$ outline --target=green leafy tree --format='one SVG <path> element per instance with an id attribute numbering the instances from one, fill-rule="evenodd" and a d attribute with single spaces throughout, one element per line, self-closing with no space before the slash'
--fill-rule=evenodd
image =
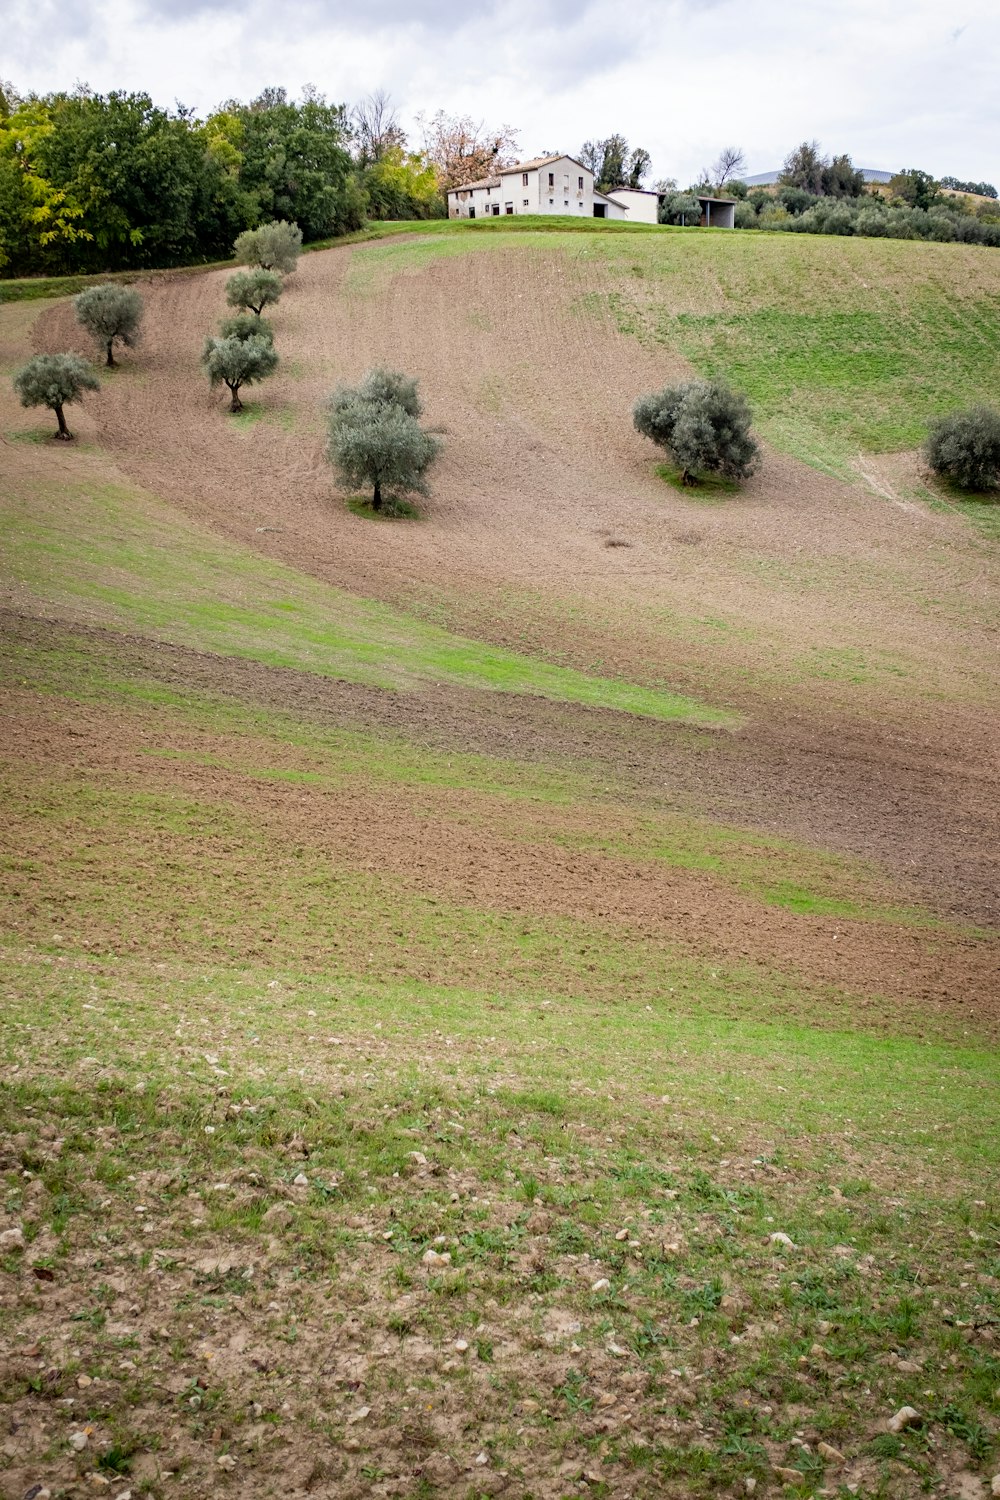
<path id="1" fill-rule="evenodd" d="M 826 158 L 821 154 L 818 141 L 803 141 L 785 160 L 779 182 L 796 187 L 814 195 L 820 195 L 823 191 L 823 175 L 829 164 Z"/>
<path id="2" fill-rule="evenodd" d="M 223 339 L 235 338 L 244 341 L 250 338 L 262 338 L 273 344 L 274 338 L 272 325 L 263 318 L 253 313 L 240 313 L 223 320 L 220 325 L 220 334 Z"/>
<path id="3" fill-rule="evenodd" d="M 329 402 L 328 456 L 345 487 L 372 486 L 372 509 L 380 511 L 388 495 L 395 498 L 406 492 L 427 494 L 426 473 L 440 452 L 440 442 L 422 429 L 417 419 L 422 411 L 415 378 L 381 368 L 370 371 L 358 388 L 339 387 Z"/>
<path id="4" fill-rule="evenodd" d="M 929 434 L 925 450 L 928 461 L 932 469 L 962 489 L 977 491 L 995 490 L 1000 484 L 1000 413 L 985 404 L 963 411 L 955 412 L 937 422 Z"/>
<path id="5" fill-rule="evenodd" d="M 202 358 L 212 387 L 223 384 L 229 389 L 231 397 L 230 410 L 235 413 L 243 409 L 239 394 L 242 387 L 258 383 L 273 374 L 278 364 L 278 356 L 269 337 L 259 336 L 253 337 L 207 338 Z"/>
<path id="6" fill-rule="evenodd" d="M 660 446 L 670 450 L 682 470 L 682 483 L 696 484 L 698 474 L 717 473 L 736 482 L 755 472 L 759 462 L 759 447 L 750 433 L 751 413 L 745 397 L 719 382 L 694 380 L 665 388 L 639 399 L 633 408 L 633 421 L 637 430 Z"/>
<path id="7" fill-rule="evenodd" d="M 594 173 L 596 189 L 605 192 L 615 187 L 639 187 L 651 164 L 650 154 L 643 148 L 638 146 L 630 151 L 627 138 L 618 132 L 604 139 L 584 142 L 579 153 L 579 160 Z"/>
<path id="8" fill-rule="evenodd" d="M 307 241 L 332 236 L 362 227 L 366 204 L 348 148 L 350 128 L 345 107 L 327 103 L 323 95 L 309 87 L 300 103 L 290 102 L 284 89 L 270 87 L 248 105 L 230 101 L 222 111 L 235 117 L 242 126 L 240 184 L 257 205 L 256 220 L 282 219 L 299 224 Z"/>
<path id="9" fill-rule="evenodd" d="M 298 225 L 281 220 L 272 222 L 244 232 L 237 238 L 234 248 L 234 258 L 251 267 L 258 267 L 288 274 L 295 271 L 302 246 L 302 232 Z"/>
<path id="10" fill-rule="evenodd" d="M 368 203 L 368 216 L 376 220 L 399 219 L 426 219 L 446 216 L 446 203 L 439 190 L 437 169 L 429 159 L 421 154 L 404 152 L 402 146 L 386 146 L 380 156 L 364 169 L 362 180 Z"/>
<path id="11" fill-rule="evenodd" d="M 941 200 L 938 183 L 927 173 L 918 169 L 906 169 L 892 177 L 889 184 L 889 193 L 893 199 L 906 203 L 911 207 L 926 210 Z"/>
<path id="12" fill-rule="evenodd" d="M 227 303 L 231 306 L 246 311 L 251 311 L 259 317 L 265 307 L 277 303 L 281 295 L 283 286 L 282 279 L 277 272 L 259 268 L 234 274 L 226 284 Z"/>
<path id="13" fill-rule="evenodd" d="M 116 365 L 113 355 L 114 344 L 118 342 L 129 348 L 134 347 L 139 337 L 144 310 L 142 297 L 135 289 L 111 283 L 86 289 L 73 299 L 77 320 L 106 354 L 106 364 L 110 369 Z"/>
<path id="14" fill-rule="evenodd" d="M 862 172 L 854 167 L 851 157 L 846 153 L 834 157 L 824 169 L 821 177 L 822 191 L 825 196 L 840 198 L 850 197 L 857 198 L 865 192 L 865 184 Z"/>
<path id="15" fill-rule="evenodd" d="M 70 440 L 72 436 L 65 421 L 64 406 L 82 399 L 84 390 L 96 391 L 100 389 L 100 384 L 90 365 L 79 356 L 71 353 L 36 355 L 13 376 L 13 384 L 23 407 L 47 406 L 55 413 L 58 425 L 56 438 Z"/>

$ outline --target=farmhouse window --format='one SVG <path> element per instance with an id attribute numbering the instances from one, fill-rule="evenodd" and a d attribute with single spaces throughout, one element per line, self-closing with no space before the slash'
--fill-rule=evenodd
<path id="1" fill-rule="evenodd" d="M 528 173 L 524 172 L 522 175 L 522 185 L 527 187 L 529 178 L 528 177 Z"/>
<path id="2" fill-rule="evenodd" d="M 550 206 L 554 206 L 554 199 L 550 197 L 548 201 Z"/>
<path id="3" fill-rule="evenodd" d="M 584 189 L 584 179 L 582 175 L 578 177 L 578 190 L 581 191 Z"/>
<path id="4" fill-rule="evenodd" d="M 529 199 L 525 199 L 521 201 L 525 207 L 529 206 Z"/>
<path id="5" fill-rule="evenodd" d="M 548 186 L 553 189 L 554 186 L 554 173 L 550 172 L 548 175 Z"/>
<path id="6" fill-rule="evenodd" d="M 569 200 L 567 199 L 565 200 L 564 201 L 564 206 L 569 206 Z"/>

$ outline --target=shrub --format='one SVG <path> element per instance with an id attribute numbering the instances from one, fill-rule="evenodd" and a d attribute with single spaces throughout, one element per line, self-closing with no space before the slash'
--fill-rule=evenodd
<path id="1" fill-rule="evenodd" d="M 274 340 L 273 328 L 264 318 L 252 313 L 240 313 L 223 320 L 220 325 L 221 338 L 226 339 L 234 338 L 244 341 L 253 337 L 265 339 L 272 344 Z"/>
<path id="2" fill-rule="evenodd" d="M 265 306 L 275 304 L 282 294 L 282 281 L 280 276 L 272 270 L 257 269 L 234 274 L 226 284 L 227 303 L 231 306 L 246 311 L 251 311 L 259 317 Z"/>
<path id="3" fill-rule="evenodd" d="M 699 225 L 701 216 L 701 206 L 697 196 L 691 193 L 674 192 L 666 195 L 659 210 L 659 222 L 666 224 Z"/>
<path id="4" fill-rule="evenodd" d="M 64 405 L 81 400 L 84 390 L 98 391 L 100 384 L 90 365 L 79 356 L 71 353 L 36 355 L 13 376 L 13 384 L 23 407 L 47 406 L 55 413 L 58 425 L 56 437 L 68 441 L 72 436 L 66 424 L 63 409 Z"/>
<path id="5" fill-rule="evenodd" d="M 114 367 L 113 346 L 116 341 L 127 347 L 133 347 L 137 341 L 144 308 L 140 294 L 131 288 L 110 283 L 86 289 L 74 298 L 74 306 L 78 322 L 91 335 L 106 354 L 106 367 Z"/>
<path id="6" fill-rule="evenodd" d="M 665 388 L 637 401 L 633 410 L 634 425 L 638 431 L 671 452 L 682 470 L 682 483 L 694 484 L 699 473 L 717 473 L 732 480 L 742 480 L 754 472 L 759 462 L 759 446 L 750 434 L 751 412 L 745 397 L 721 383 L 696 380 Z"/>
<path id="7" fill-rule="evenodd" d="M 278 363 L 278 356 L 270 339 L 264 335 L 246 337 L 207 338 L 202 358 L 213 388 L 220 384 L 227 385 L 231 395 L 231 412 L 243 410 L 239 392 L 242 386 L 257 383 L 274 373 Z"/>
<path id="8" fill-rule="evenodd" d="M 930 432 L 925 450 L 930 467 L 962 489 L 981 491 L 996 489 L 1000 484 L 1000 413 L 988 406 L 980 405 L 965 411 L 953 413 L 937 422 Z"/>
<path id="9" fill-rule="evenodd" d="M 750 202 L 738 202 L 735 207 L 734 218 L 735 227 L 741 229 L 757 228 L 758 224 L 757 213 Z"/>
<path id="10" fill-rule="evenodd" d="M 295 272 L 302 245 L 302 232 L 297 224 L 279 220 L 261 226 L 256 229 L 244 231 L 237 239 L 234 246 L 235 258 L 251 267 L 287 273 Z"/>
<path id="11" fill-rule="evenodd" d="M 422 429 L 417 419 L 422 409 L 418 396 L 416 379 L 379 367 L 369 372 L 359 387 L 339 387 L 329 402 L 329 428 L 327 454 L 346 488 L 368 484 L 373 490 L 372 509 L 380 511 L 386 499 L 382 489 L 388 490 L 390 502 L 402 492 L 427 493 L 426 472 L 440 452 L 440 442 Z"/>

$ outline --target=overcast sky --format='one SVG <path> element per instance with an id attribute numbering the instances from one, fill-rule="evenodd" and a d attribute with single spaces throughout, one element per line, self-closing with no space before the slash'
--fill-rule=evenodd
<path id="1" fill-rule="evenodd" d="M 790 148 L 805 138 L 818 138 L 826 151 L 849 151 L 856 164 L 893 170 L 908 166 L 973 179 L 1000 180 L 1000 4 L 988 0 L 804 0 L 492 0 L 171 0 L 4 0 L 0 73 L 21 88 L 46 92 L 84 81 L 97 90 L 145 91 L 165 107 L 179 100 L 204 114 L 225 97 L 251 97 L 267 84 L 284 85 L 293 96 L 309 81 L 336 102 L 352 102 L 379 86 L 390 92 L 408 128 L 420 110 L 446 109 L 517 127 L 523 158 L 551 149 L 576 153 L 583 140 L 618 130 L 653 154 L 653 174 L 687 182 L 727 144 L 743 146 L 751 173 L 778 167 Z"/>

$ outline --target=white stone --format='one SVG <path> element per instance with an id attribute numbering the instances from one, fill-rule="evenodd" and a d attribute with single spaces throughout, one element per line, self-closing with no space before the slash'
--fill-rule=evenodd
<path id="1" fill-rule="evenodd" d="M 307 1188 L 309 1185 L 309 1179 L 305 1174 L 300 1172 L 293 1180 L 293 1186 L 299 1188 Z"/>
<path id="2" fill-rule="evenodd" d="M 595 1293 L 605 1291 L 610 1289 L 610 1281 L 606 1278 L 600 1278 L 592 1284 L 591 1290 Z"/>
<path id="3" fill-rule="evenodd" d="M 432 1249 L 428 1249 L 424 1254 L 422 1258 L 422 1263 L 429 1267 L 437 1267 L 446 1266 L 451 1264 L 451 1254 L 448 1252 L 440 1253 Z"/>
<path id="4" fill-rule="evenodd" d="M 796 1248 L 794 1243 L 790 1237 L 784 1232 L 772 1232 L 769 1237 L 771 1243 L 788 1248 Z"/>
<path id="5" fill-rule="evenodd" d="M 921 1420 L 918 1412 L 910 1406 L 903 1406 L 888 1420 L 887 1425 L 889 1431 L 897 1434 Z"/>
<path id="6" fill-rule="evenodd" d="M 69 1435 L 68 1441 L 71 1448 L 77 1452 L 81 1452 L 86 1449 L 89 1443 L 89 1435 L 84 1431 L 75 1431 Z"/>
<path id="7" fill-rule="evenodd" d="M 0 1253 L 9 1253 L 20 1252 L 25 1249 L 25 1242 L 23 1230 L 19 1225 L 0 1232 Z"/>
<path id="8" fill-rule="evenodd" d="M 356 1410 L 347 1417 L 347 1425 L 353 1425 L 366 1419 L 370 1413 L 371 1408 L 367 1406 L 362 1406 Z"/>
<path id="9" fill-rule="evenodd" d="M 226 1471 L 231 1471 L 235 1469 L 236 1465 L 236 1458 L 229 1454 L 224 1454 L 219 1456 L 216 1460 L 217 1467 Z"/>

